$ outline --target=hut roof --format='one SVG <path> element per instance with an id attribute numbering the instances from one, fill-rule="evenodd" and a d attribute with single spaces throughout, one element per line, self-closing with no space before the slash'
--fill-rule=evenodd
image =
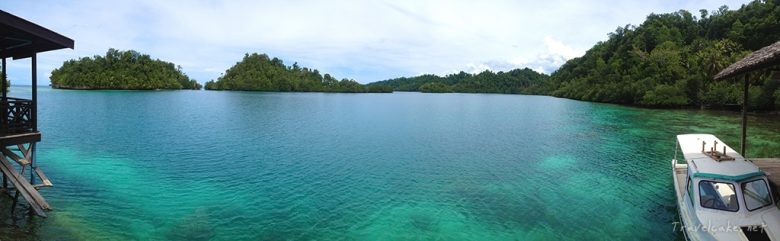
<path id="1" fill-rule="evenodd" d="M 715 75 L 714 79 L 718 80 L 727 78 L 753 71 L 768 67 L 773 65 L 780 64 L 780 41 L 756 51 L 739 61 L 727 67 L 719 73 Z"/>
<path id="2" fill-rule="evenodd" d="M 11 57 L 15 59 L 31 57 L 34 53 L 66 48 L 73 48 L 75 44 L 73 40 L 36 24 L 1 10 L 0 11 L 0 58 L 6 58 Z"/>

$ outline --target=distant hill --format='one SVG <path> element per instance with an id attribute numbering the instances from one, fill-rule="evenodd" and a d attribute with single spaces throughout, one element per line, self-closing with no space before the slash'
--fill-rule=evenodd
<path id="1" fill-rule="evenodd" d="M 446 92 L 477 93 L 495 93 L 518 94 L 536 94 L 541 93 L 538 88 L 542 83 L 548 79 L 547 75 L 539 73 L 527 68 L 523 69 L 517 69 L 506 72 L 498 72 L 484 71 L 478 74 L 471 74 L 463 72 L 456 74 L 452 74 L 442 77 L 430 74 L 413 77 L 404 77 L 375 82 L 368 84 L 368 86 L 383 86 L 390 87 L 398 91 L 410 91 L 433 92 L 437 93 Z"/>
<path id="2" fill-rule="evenodd" d="M 129 89 L 138 90 L 161 89 L 200 89 L 202 86 L 182 72 L 181 68 L 176 66 L 172 63 L 152 58 L 148 55 L 131 50 L 127 51 L 121 51 L 114 49 L 109 49 L 104 56 L 85 57 L 78 60 L 68 60 L 60 67 L 52 71 L 50 79 L 52 88 L 75 89 Z"/>
<path id="3" fill-rule="evenodd" d="M 261 91 L 306 92 L 349 92 L 353 93 L 372 92 L 392 92 L 392 88 L 385 88 L 380 86 L 368 87 L 350 79 L 342 79 L 340 81 L 328 74 L 321 75 L 319 71 L 315 69 L 302 68 L 296 63 L 289 67 L 284 65 L 283 61 L 277 58 L 270 59 L 268 55 L 254 53 L 245 55 L 242 60 L 230 68 L 220 77 L 216 81 L 212 80 L 205 84 L 206 90 L 236 90 Z"/>
<path id="4" fill-rule="evenodd" d="M 683 10 L 664 14 L 650 14 L 641 25 L 618 27 L 615 32 L 608 34 L 609 39 L 594 46 L 582 57 L 571 59 L 550 76 L 549 81 L 545 82 L 541 89 L 550 95 L 583 100 L 647 106 L 727 106 L 741 103 L 742 82 L 733 80 L 713 81 L 713 75 L 751 52 L 780 40 L 780 7 L 777 0 L 752 1 L 734 12 L 724 6 L 711 13 L 701 9 L 697 16 Z M 748 105 L 754 110 L 777 110 L 780 105 L 779 82 L 772 79 L 767 71 L 753 74 Z"/>
<path id="5" fill-rule="evenodd" d="M 712 107 L 716 108 L 733 106 L 741 103 L 741 82 L 733 80 L 714 81 L 713 76 L 721 70 L 754 51 L 780 40 L 780 5 L 778 0 L 752 1 L 737 10 L 729 10 L 726 5 L 711 13 L 706 10 L 700 10 L 697 17 L 685 10 L 663 14 L 650 14 L 640 26 L 626 25 L 608 34 L 608 40 L 596 44 L 582 56 L 568 61 L 548 77 L 528 69 L 497 73 L 485 72 L 476 75 L 461 73 L 442 77 L 431 75 L 398 78 L 372 83 L 368 85 L 388 86 L 400 91 L 504 93 L 542 94 L 581 100 L 653 107 Z M 753 73 L 748 103 L 751 109 L 767 111 L 780 110 L 780 73 L 773 77 L 770 71 Z"/>

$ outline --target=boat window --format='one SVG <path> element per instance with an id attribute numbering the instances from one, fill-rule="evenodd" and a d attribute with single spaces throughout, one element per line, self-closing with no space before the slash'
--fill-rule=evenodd
<path id="1" fill-rule="evenodd" d="M 705 208 L 708 208 L 735 212 L 739 210 L 739 205 L 737 199 L 734 185 L 730 183 L 711 181 L 700 181 L 699 183 L 700 205 Z"/>
<path id="2" fill-rule="evenodd" d="M 772 204 L 772 200 L 767 183 L 762 179 L 755 180 L 746 182 L 741 185 L 746 206 L 749 211 L 752 211 Z"/>
<path id="3" fill-rule="evenodd" d="M 688 178 L 688 187 L 687 185 L 688 192 L 688 196 L 691 203 L 693 206 L 693 197 L 694 193 L 693 192 L 694 188 L 693 183 L 691 179 L 692 178 Z"/>

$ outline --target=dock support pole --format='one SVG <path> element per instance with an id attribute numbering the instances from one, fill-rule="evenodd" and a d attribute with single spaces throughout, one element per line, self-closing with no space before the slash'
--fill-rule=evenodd
<path id="1" fill-rule="evenodd" d="M 32 99 L 31 114 L 33 132 L 38 132 L 37 125 L 37 53 L 33 52 L 31 57 L 32 67 L 32 76 L 31 76 L 32 86 L 31 101 Z"/>
<path id="2" fill-rule="evenodd" d="M 37 53 L 34 52 L 31 57 L 32 65 L 32 97 L 31 116 L 33 128 L 33 132 L 38 132 L 37 125 Z M 35 166 L 34 161 L 34 157 L 35 143 L 31 142 L 29 145 L 30 172 L 30 183 L 33 184 L 35 180 L 34 175 L 34 170 Z"/>
<path id="3" fill-rule="evenodd" d="M 745 74 L 743 87 L 742 110 L 742 122 L 741 145 L 741 153 L 743 157 L 747 158 L 746 149 L 746 145 L 747 123 L 747 114 L 749 83 L 749 74 Z"/>
<path id="4" fill-rule="evenodd" d="M 13 199 L 11 207 L 12 212 L 13 214 L 13 209 L 14 211 L 18 202 L 19 194 L 20 191 L 17 187 L 15 190 L 15 194 Z"/>
<path id="5" fill-rule="evenodd" d="M 1 87 L 2 85 L 0 92 L 2 92 L 2 98 L 5 99 L 7 94 L 7 88 L 6 84 L 7 74 L 6 75 L 7 70 L 7 66 L 6 58 L 2 58 L 2 77 L 1 75 L 2 82 Z M 6 176 L 4 172 L 2 175 L 2 188 L 7 191 L 8 189 L 8 181 Z"/>
<path id="6" fill-rule="evenodd" d="M 29 150 L 30 172 L 30 184 L 35 184 L 35 168 L 36 168 L 34 160 L 35 160 L 35 144 L 34 142 L 29 144 Z"/>
<path id="7" fill-rule="evenodd" d="M 9 86 L 6 86 L 7 77 L 6 70 L 7 72 L 6 62 L 6 58 L 2 58 L 2 84 L 1 82 L 2 88 L 2 97 L 4 100 L 7 96 L 7 87 Z"/>

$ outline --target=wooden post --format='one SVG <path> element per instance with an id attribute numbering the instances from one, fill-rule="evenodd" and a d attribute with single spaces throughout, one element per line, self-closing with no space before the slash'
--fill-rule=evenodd
<path id="1" fill-rule="evenodd" d="M 4 56 L 2 59 L 2 87 L 2 100 L 4 101 L 6 97 L 7 93 L 6 92 L 6 80 L 7 76 L 6 74 L 7 68 L 6 63 L 7 65 L 6 59 Z M 6 176 L 4 172 L 2 175 L 2 185 L 3 189 L 7 191 L 8 189 L 8 181 Z"/>
<path id="2" fill-rule="evenodd" d="M 2 97 L 4 100 L 7 96 L 7 88 L 6 83 L 7 77 L 6 70 L 7 72 L 6 62 L 6 58 L 2 58 Z"/>
<path id="3" fill-rule="evenodd" d="M 19 197 L 20 191 L 18 187 L 17 186 L 15 192 L 14 197 L 12 202 L 11 213 L 12 211 L 12 214 L 15 209 Z"/>
<path id="4" fill-rule="evenodd" d="M 31 116 L 33 127 L 33 132 L 38 132 L 37 125 L 37 53 L 34 52 L 31 57 L 32 61 L 32 97 Z M 36 144 L 32 141 L 29 145 L 30 153 L 29 157 L 30 159 L 30 184 L 34 184 L 34 168 L 35 168 L 33 152 Z"/>
<path id="5" fill-rule="evenodd" d="M 743 92 L 742 115 L 742 124 L 741 147 L 741 153 L 743 157 L 747 158 L 746 149 L 746 145 L 747 123 L 747 108 L 749 85 L 749 74 L 745 74 L 744 82 L 743 87 Z"/>
<path id="6" fill-rule="evenodd" d="M 30 154 L 29 153 L 30 169 L 30 184 L 35 184 L 35 170 L 36 168 L 34 160 L 35 160 L 35 142 L 31 142 L 30 144 L 29 142 L 29 150 L 28 150 Z"/>
<path id="7" fill-rule="evenodd" d="M 32 97 L 31 116 L 33 128 L 33 132 L 37 132 L 38 131 L 37 126 L 37 53 L 33 52 L 31 57 L 32 65 Z"/>

